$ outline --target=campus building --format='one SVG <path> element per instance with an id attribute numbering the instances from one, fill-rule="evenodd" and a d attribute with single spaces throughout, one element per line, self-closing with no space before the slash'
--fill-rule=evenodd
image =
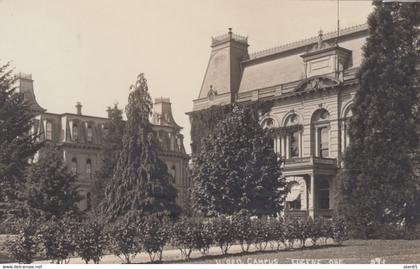
<path id="1" fill-rule="evenodd" d="M 95 179 L 96 171 L 101 167 L 103 138 L 106 131 L 109 118 L 98 117 L 82 114 L 82 105 L 79 103 L 76 104 L 74 113 L 67 112 L 60 114 L 48 112 L 37 103 L 34 93 L 32 75 L 19 73 L 18 76 L 18 87 L 20 91 L 24 93 L 25 100 L 31 104 L 31 108 L 35 111 L 37 115 L 34 120 L 34 124 L 32 129 L 33 133 L 40 134 L 40 140 L 50 142 L 60 146 L 65 164 L 76 174 L 78 178 L 79 190 L 84 198 L 79 205 L 82 210 L 89 209 L 93 197 L 92 188 Z M 159 152 L 159 156 L 166 164 L 174 179 L 174 184 L 178 192 L 177 203 L 182 206 L 186 198 L 185 198 L 190 185 L 188 174 L 188 165 L 189 157 L 185 150 L 183 143 L 183 136 L 180 132 L 182 128 L 175 121 L 172 114 L 171 103 L 169 98 L 156 98 L 154 101 L 153 111 L 151 121 L 160 143 Z"/>
<path id="2" fill-rule="evenodd" d="M 233 33 L 230 28 L 227 34 L 212 38 L 210 57 L 199 94 L 197 99 L 193 100 L 193 111 L 189 112 L 192 128 L 197 124 L 198 115 L 216 107 L 223 107 L 235 102 L 242 104 L 257 104 L 261 125 L 267 128 L 272 128 L 274 135 L 273 140 L 275 152 L 283 159 L 283 173 L 291 187 L 286 199 L 286 209 L 285 214 L 316 217 L 321 216 L 330 217 L 336 205 L 335 193 L 337 172 L 342 166 L 342 157 L 349 142 L 347 131 L 348 127 L 348 119 L 352 116 L 351 108 L 355 91 L 359 87 L 356 74 L 363 60 L 362 49 L 368 35 L 368 25 L 360 25 L 340 30 L 339 35 L 336 31 L 324 34 L 320 31 L 317 36 L 251 54 L 248 53 L 248 38 Z M 200 136 L 192 136 L 192 155 L 197 154 L 200 149 Z"/>

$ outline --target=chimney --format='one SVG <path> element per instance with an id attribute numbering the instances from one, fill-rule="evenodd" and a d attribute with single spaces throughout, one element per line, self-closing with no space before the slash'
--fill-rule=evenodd
<path id="1" fill-rule="evenodd" d="M 77 115 L 82 115 L 82 106 L 80 102 L 77 102 L 76 106 L 75 106 L 77 110 Z"/>
<path id="2" fill-rule="evenodd" d="M 229 94 L 230 96 L 224 102 L 230 103 L 232 101 L 238 90 L 242 73 L 241 65 L 241 61 L 249 58 L 248 51 L 248 38 L 233 33 L 232 28 L 228 28 L 228 33 L 220 36 L 212 37 L 211 47 L 212 49 L 208 64 L 206 73 L 205 74 L 198 99 L 207 98 L 213 95 L 220 95 Z"/>
<path id="3" fill-rule="evenodd" d="M 19 73 L 15 75 L 16 77 L 17 87 L 19 92 L 23 94 L 24 98 L 24 101 L 28 103 L 30 105 L 31 109 L 39 113 L 46 111 L 37 103 L 34 91 L 32 76 L 31 74 L 21 73 Z"/>

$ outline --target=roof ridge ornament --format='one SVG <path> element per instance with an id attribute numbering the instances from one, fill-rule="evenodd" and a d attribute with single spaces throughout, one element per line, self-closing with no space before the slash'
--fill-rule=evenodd
<path id="1" fill-rule="evenodd" d="M 322 28 L 321 28 L 318 33 L 318 49 L 321 49 L 323 45 L 323 32 Z"/>

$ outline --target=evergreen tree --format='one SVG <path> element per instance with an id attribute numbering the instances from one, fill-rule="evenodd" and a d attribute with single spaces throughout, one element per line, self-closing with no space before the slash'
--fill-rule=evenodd
<path id="1" fill-rule="evenodd" d="M 173 178 L 169 173 L 165 163 L 159 159 L 157 154 L 158 144 L 155 133 L 149 120 L 152 109 L 152 102 L 148 90 L 147 82 L 143 74 L 140 73 L 135 84 L 131 86 L 131 90 L 126 108 L 127 121 L 123 139 L 123 145 L 114 174 L 109 186 L 107 187 L 102 205 L 102 212 L 111 220 L 127 214 L 142 215 L 146 215 L 156 213 L 167 213 L 173 215 L 179 214 L 180 208 L 175 204 L 176 194 L 176 189 L 172 184 Z"/>
<path id="2" fill-rule="evenodd" d="M 339 213 L 343 216 L 349 227 L 352 236 L 365 238 L 374 237 L 377 231 L 385 224 L 403 224 L 412 221 L 413 213 L 410 207 L 418 194 L 416 190 L 418 183 L 414 176 L 409 154 L 417 145 L 417 139 L 414 108 L 417 92 L 415 80 L 417 76 L 415 68 L 417 59 L 416 50 L 416 30 L 413 18 L 414 3 L 383 3 L 379 1 L 374 1 L 375 9 L 368 19 L 369 31 L 369 36 L 363 49 L 364 53 L 364 60 L 358 74 L 360 87 L 356 92 L 353 109 L 353 116 L 350 121 L 349 135 L 351 142 L 344 156 L 345 167 L 339 178 Z"/>
<path id="3" fill-rule="evenodd" d="M 257 113 L 249 108 L 241 108 L 235 104 L 232 112 L 223 120 L 216 127 L 203 142 L 200 154 L 194 159 L 192 176 L 194 184 L 193 197 L 196 209 L 208 215 L 227 214 L 232 214 L 244 209 L 248 210 L 252 215 L 274 215 L 282 209 L 281 205 L 287 192 L 285 179 L 281 177 L 280 163 L 274 151 L 272 140 L 268 130 L 263 129 L 259 124 Z"/>
<path id="4" fill-rule="evenodd" d="M 34 116 L 29 104 L 24 101 L 23 94 L 18 92 L 15 86 L 15 77 L 9 67 L 9 64 L 0 66 L 0 203 L 5 202 L 10 206 L 13 202 L 17 202 L 25 182 L 24 173 L 29 161 L 40 147 L 40 144 L 36 142 L 37 136 L 29 133 L 32 126 L 32 120 Z"/>
<path id="5" fill-rule="evenodd" d="M 27 176 L 27 202 L 30 208 L 36 213 L 43 216 L 48 219 L 54 216 L 60 219 L 65 215 L 76 216 L 80 215 L 77 203 L 82 199 L 78 192 L 78 187 L 76 184 L 77 176 L 67 169 L 63 162 L 61 153 L 58 149 L 46 147 L 42 152 L 41 156 L 38 161 L 32 165 Z"/>
<path id="6" fill-rule="evenodd" d="M 106 132 L 104 132 L 103 142 L 102 157 L 102 161 L 101 166 L 95 176 L 95 182 L 93 188 L 93 192 L 95 195 L 94 202 L 95 206 L 99 205 L 104 198 L 105 194 L 105 190 L 112 178 L 118 159 L 122 146 L 123 133 L 125 125 L 122 116 L 122 111 L 118 107 L 116 103 L 113 108 L 108 108 L 109 121 L 107 124 Z"/>

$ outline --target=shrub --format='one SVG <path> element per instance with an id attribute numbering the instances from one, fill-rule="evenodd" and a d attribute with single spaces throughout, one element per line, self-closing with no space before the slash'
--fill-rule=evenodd
<path id="1" fill-rule="evenodd" d="M 197 234 L 199 231 L 198 223 L 190 219 L 186 218 L 181 218 L 178 222 L 173 225 L 172 232 L 172 245 L 180 250 L 182 257 L 189 259 L 193 249 L 197 247 L 196 240 L 197 242 Z"/>
<path id="2" fill-rule="evenodd" d="M 270 219 L 269 224 L 269 234 L 271 241 L 270 240 L 271 249 L 274 250 L 280 250 L 280 246 L 285 245 L 286 240 L 285 235 L 285 227 L 284 222 L 282 218 L 278 218 L 280 219 Z"/>
<path id="3" fill-rule="evenodd" d="M 254 244 L 257 250 L 258 250 L 262 251 L 266 249 L 267 245 L 270 240 L 270 229 L 268 225 L 268 221 L 265 219 L 256 219 L 252 221 L 252 229 L 254 230 L 255 236 Z"/>
<path id="4" fill-rule="evenodd" d="M 296 224 L 295 226 L 296 220 L 292 221 L 287 221 L 284 227 L 285 235 L 285 239 L 287 243 L 285 245 L 286 249 L 292 249 L 296 240 L 298 240 L 298 233 L 300 232 L 296 226 Z"/>
<path id="5" fill-rule="evenodd" d="M 38 250 L 38 246 L 39 240 L 37 236 L 37 225 L 30 220 L 25 220 L 20 226 L 19 231 L 17 235 L 14 239 L 9 239 L 6 243 L 6 247 L 10 255 L 13 260 L 19 263 L 23 263 L 27 264 L 32 263 L 33 259 L 36 254 Z"/>
<path id="6" fill-rule="evenodd" d="M 44 253 L 47 259 L 51 259 L 53 263 L 54 262 L 58 264 L 63 263 L 63 262 L 68 263 L 71 256 L 75 253 L 77 244 L 76 243 L 75 230 L 76 232 L 76 223 L 72 221 L 66 217 L 60 220 L 58 220 L 54 217 L 49 220 L 43 223 L 39 231 L 40 238 L 40 242 L 42 243 Z"/>
<path id="7" fill-rule="evenodd" d="M 232 224 L 235 230 L 235 234 L 236 234 L 235 238 L 239 243 L 243 252 L 248 252 L 251 245 L 255 240 L 255 232 L 252 228 L 251 214 L 246 210 L 241 210 L 241 211 L 235 214 L 232 219 Z"/>
<path id="8" fill-rule="evenodd" d="M 342 242 L 348 239 L 347 229 L 345 221 L 341 218 L 335 217 L 332 222 L 333 222 L 332 231 L 332 239 L 341 246 Z"/>
<path id="9" fill-rule="evenodd" d="M 317 245 L 317 241 L 322 237 L 322 221 L 320 218 L 316 218 L 314 221 L 312 218 L 309 218 L 308 222 L 306 224 L 306 234 L 309 239 L 311 239 L 312 245 L 312 246 L 316 246 Z"/>
<path id="10" fill-rule="evenodd" d="M 143 249 L 149 256 L 151 262 L 158 261 L 162 261 L 162 255 L 163 249 L 169 239 L 170 231 L 169 224 L 169 220 L 163 218 L 159 218 L 155 216 L 150 216 L 145 219 L 144 225 L 144 230 Z"/>
<path id="11" fill-rule="evenodd" d="M 98 264 L 102 257 L 107 243 L 107 239 L 106 235 L 104 231 L 104 224 L 96 219 L 82 223 L 77 230 L 77 252 L 80 257 L 84 260 L 86 264 L 91 260 L 96 264 Z"/>
<path id="12" fill-rule="evenodd" d="M 227 253 L 229 249 L 235 241 L 235 230 L 233 226 L 231 221 L 224 216 L 220 216 L 212 220 L 211 225 L 212 225 L 212 229 L 214 232 L 214 242 L 220 247 L 222 254 L 227 254 Z"/>
<path id="13" fill-rule="evenodd" d="M 207 222 L 208 223 L 199 223 L 198 225 L 198 229 L 195 230 L 195 237 L 196 235 L 195 241 L 196 239 L 195 247 L 200 251 L 203 256 L 206 256 L 209 250 L 209 249 L 213 243 L 213 237 L 214 235 L 211 224 Z"/>
<path id="14" fill-rule="evenodd" d="M 109 228 L 108 234 L 109 238 L 109 248 L 110 252 L 118 257 L 124 261 L 122 262 L 129 264 L 134 259 L 137 254 L 141 252 L 143 243 L 143 237 L 142 233 L 143 225 L 140 221 L 135 222 L 131 221 L 126 217 L 122 217 L 116 222 L 111 224 Z"/>

